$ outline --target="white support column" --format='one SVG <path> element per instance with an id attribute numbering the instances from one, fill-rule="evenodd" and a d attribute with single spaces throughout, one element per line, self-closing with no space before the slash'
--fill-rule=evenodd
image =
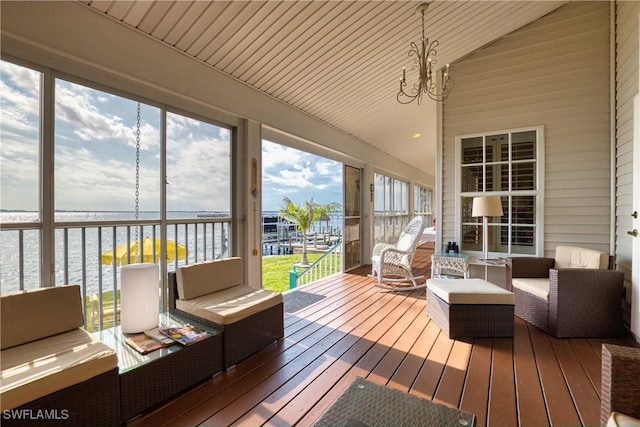
<path id="1" fill-rule="evenodd" d="M 42 97 L 40 114 L 42 131 L 40 140 L 41 170 L 41 183 L 40 204 L 42 225 L 41 236 L 41 287 L 48 287 L 55 286 L 55 232 L 54 227 L 55 205 L 53 196 L 54 182 L 54 124 L 53 114 L 54 108 L 54 77 L 49 69 L 42 76 Z"/>
<path id="2" fill-rule="evenodd" d="M 262 169 L 261 165 L 262 129 L 260 123 L 249 120 L 244 120 L 244 137 L 242 143 L 244 150 L 241 175 L 245 178 L 242 184 L 241 197 L 244 208 L 240 216 L 244 218 L 243 225 L 242 238 L 237 240 L 242 240 L 244 247 L 239 249 L 244 261 L 244 275 L 247 283 L 254 287 L 261 287 L 262 283 L 262 185 L 261 181 Z"/>
<path id="3" fill-rule="evenodd" d="M 370 259 L 374 244 L 374 225 L 375 225 L 373 196 L 374 174 L 374 170 L 371 164 L 365 164 L 363 167 L 363 188 L 362 223 L 361 243 L 362 253 L 361 264 L 369 264 L 371 260 Z"/>

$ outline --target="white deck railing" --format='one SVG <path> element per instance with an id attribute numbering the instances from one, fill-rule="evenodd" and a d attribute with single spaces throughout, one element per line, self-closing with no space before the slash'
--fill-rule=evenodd
<path id="1" fill-rule="evenodd" d="M 290 289 L 305 285 L 312 282 L 342 271 L 341 258 L 342 241 L 338 241 L 318 259 L 307 267 L 298 267 L 295 264 L 289 274 L 289 283 Z M 301 268 L 302 271 L 297 270 Z"/>
<path id="2" fill-rule="evenodd" d="M 111 250 L 115 252 L 117 246 L 126 243 L 129 248 L 125 263 L 136 257 L 131 249 L 137 235 L 140 242 L 146 237 L 161 239 L 161 226 L 159 220 L 140 220 L 134 221 L 68 222 L 55 224 L 54 255 L 54 285 L 73 284 L 80 285 L 85 309 L 86 326 L 91 330 L 107 328 L 119 324 L 119 299 L 112 296 L 119 295 L 121 266 L 117 265 L 115 258 L 111 264 L 102 264 L 102 254 Z M 1 226 L 2 252 L 2 292 L 37 288 L 41 286 L 41 260 L 42 244 L 40 223 L 6 223 Z M 139 254 L 143 256 L 152 255 L 153 261 L 161 263 L 161 271 L 175 271 L 179 266 L 226 256 L 231 228 L 231 218 L 200 218 L 194 219 L 166 220 L 166 239 L 184 246 L 186 250 L 186 258 L 172 260 L 163 268 L 158 250 L 152 244 L 152 254 Z"/>

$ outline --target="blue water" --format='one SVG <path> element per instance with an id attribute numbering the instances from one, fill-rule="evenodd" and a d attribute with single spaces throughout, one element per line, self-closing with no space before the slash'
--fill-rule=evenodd
<path id="1" fill-rule="evenodd" d="M 101 265 L 101 254 L 113 248 L 114 244 L 114 228 L 106 225 L 100 229 L 95 223 L 107 221 L 134 221 L 135 216 L 133 212 L 56 212 L 56 222 L 87 223 L 83 240 L 83 227 L 69 228 L 66 237 L 63 230 L 56 230 L 55 239 L 55 284 L 76 284 L 86 287 L 88 294 L 118 288 L 120 266 Z M 222 252 L 226 243 L 221 240 L 221 227 L 216 224 L 216 235 L 212 245 L 212 232 L 209 224 L 207 231 L 207 253 L 203 252 L 205 247 L 203 226 L 199 225 L 197 237 L 193 225 L 189 225 L 189 230 L 186 234 L 184 225 L 179 225 L 177 231 L 171 224 L 167 231 L 167 237 L 191 248 L 187 259 L 178 261 L 178 266 L 193 262 L 212 258 Z M 18 231 L 2 230 L 0 242 L 0 291 L 5 292 L 20 289 L 20 264 L 19 235 Z M 22 243 L 24 258 L 23 263 L 24 289 L 32 289 L 40 286 L 40 239 L 38 230 L 24 230 Z M 141 232 L 139 227 L 131 227 L 127 233 L 127 227 L 120 226 L 115 228 L 115 245 L 135 241 L 135 230 L 138 230 L 140 241 L 143 237 L 160 238 L 160 227 L 149 226 L 144 226 Z M 1 212 L 0 219 L 3 223 L 27 223 L 37 221 L 37 214 L 32 212 Z M 198 215 L 214 213 L 190 212 L 172 212 L 167 214 L 169 219 L 197 219 Z M 141 212 L 138 219 L 159 219 L 158 212 Z M 174 270 L 176 265 L 172 262 L 169 269 Z M 67 248 L 65 252 L 65 238 Z"/>

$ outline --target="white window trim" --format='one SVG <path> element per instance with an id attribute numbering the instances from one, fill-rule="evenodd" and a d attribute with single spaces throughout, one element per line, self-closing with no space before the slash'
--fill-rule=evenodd
<path id="1" fill-rule="evenodd" d="M 391 217 L 397 218 L 402 217 L 406 219 L 405 225 L 411 220 L 413 209 L 413 198 L 412 182 L 405 178 L 401 178 L 395 175 L 386 173 L 379 171 L 374 171 L 372 179 L 372 183 L 374 190 L 373 197 L 375 199 L 376 195 L 375 185 L 376 181 L 376 175 L 382 176 L 385 180 L 388 178 L 394 181 L 398 181 L 407 186 L 406 201 L 406 213 L 380 216 L 384 219 Z M 376 219 L 379 217 L 376 213 L 375 208 L 375 201 L 374 202 L 372 213 L 372 226 L 374 229 L 372 235 L 372 240 L 376 242 L 375 227 Z M 388 242 L 396 238 L 397 236 L 388 234 L 386 228 L 381 241 Z M 394 202 L 393 197 L 391 202 Z M 392 188 L 392 194 L 393 192 L 393 185 Z M 387 212 L 385 206 L 385 212 Z"/>
<path id="2" fill-rule="evenodd" d="M 427 216 L 434 219 L 434 191 L 431 186 L 425 185 L 418 183 L 413 183 L 410 188 L 411 188 L 413 193 L 411 198 L 413 203 L 412 210 L 412 216 L 421 215 Z M 417 190 L 421 188 L 431 192 L 429 207 L 429 210 L 426 212 L 421 212 L 417 209 L 415 201 Z M 426 226 L 430 227 L 433 225 L 429 221 Z"/>
<path id="3" fill-rule="evenodd" d="M 455 136 L 455 163 L 456 167 L 455 176 L 455 234 L 456 242 L 461 242 L 462 235 L 461 224 L 462 218 L 461 193 L 462 195 L 461 186 L 462 179 L 461 175 L 462 153 L 461 143 L 463 139 L 507 133 L 514 133 L 530 131 L 535 131 L 537 134 L 536 149 L 536 182 L 537 190 L 529 193 L 536 195 L 536 218 L 535 223 L 536 235 L 535 248 L 534 250 L 535 256 L 540 257 L 544 255 L 544 222 L 545 213 L 544 208 L 545 190 L 544 186 L 545 180 L 545 137 L 544 126 L 535 126 L 509 129 L 503 130 L 487 131 L 479 133 L 461 135 Z M 500 256 L 532 256 L 523 254 L 489 253 L 489 257 Z M 473 255 L 482 256 L 482 251 L 464 251 Z M 509 191 L 499 192 L 491 192 L 496 195 L 509 195 Z M 476 193 L 467 193 L 472 196 L 482 196 L 482 192 Z M 522 192 L 521 194 L 525 195 L 528 193 Z"/>

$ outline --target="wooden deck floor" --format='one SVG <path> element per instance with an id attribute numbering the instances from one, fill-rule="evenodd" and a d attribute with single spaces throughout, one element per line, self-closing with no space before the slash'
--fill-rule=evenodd
<path id="1" fill-rule="evenodd" d="M 303 291 L 326 295 L 324 299 L 285 318 L 285 338 L 224 373 L 182 395 L 156 411 L 134 421 L 130 425 L 213 426 L 240 425 L 306 426 L 312 424 L 357 375 L 427 399 L 474 413 L 479 426 L 552 425 L 559 426 L 598 425 L 600 402 L 601 339 L 555 339 L 516 317 L 514 338 L 451 340 L 425 315 L 425 289 L 408 293 L 387 293 L 372 286 L 373 280 L 367 277 L 368 267 L 306 286 Z M 417 270 L 429 276 L 432 243 L 418 248 L 414 265 Z M 631 338 L 605 341 L 626 345 L 636 345 Z"/>

